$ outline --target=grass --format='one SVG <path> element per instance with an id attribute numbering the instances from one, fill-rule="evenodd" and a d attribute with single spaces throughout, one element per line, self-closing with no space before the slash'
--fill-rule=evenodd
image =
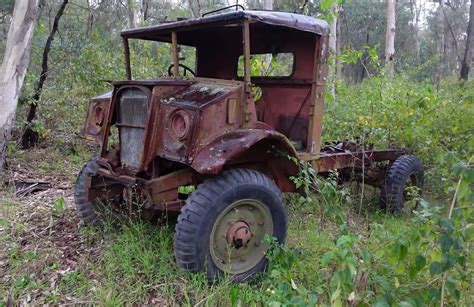
<path id="1" fill-rule="evenodd" d="M 79 222 L 73 210 L 67 209 L 62 218 L 54 218 L 52 211 L 40 210 L 41 221 L 16 219 L 7 227 L 9 235 L 3 236 L 0 243 L 5 247 L 2 268 L 4 277 L 0 286 L 0 296 L 6 298 L 10 294 L 15 301 L 26 303 L 91 303 L 109 306 L 128 304 L 204 305 L 231 305 L 233 295 L 246 302 L 260 304 L 272 297 L 272 286 L 275 281 L 270 277 L 265 277 L 261 282 L 250 285 L 233 285 L 228 282 L 224 282 L 216 286 L 209 287 L 204 274 L 187 274 L 178 269 L 175 263 L 172 246 L 173 232 L 172 225 L 156 226 L 135 221 L 128 223 L 119 231 L 109 231 L 103 232 L 92 229 L 82 228 L 67 229 L 83 242 L 78 248 L 82 253 L 71 265 L 53 249 L 59 244 L 54 236 L 42 235 L 36 243 L 30 242 L 32 236 L 26 234 L 30 231 L 46 225 L 51 217 L 55 224 L 62 221 L 75 225 Z M 294 248 L 303 249 L 307 255 L 293 268 L 292 275 L 296 285 L 302 285 L 308 289 L 312 289 L 323 283 L 329 274 L 328 268 L 321 265 L 321 258 L 334 244 L 331 223 L 326 223 L 321 227 L 320 216 L 314 208 L 305 208 L 301 210 L 290 205 L 290 225 L 288 237 L 288 245 Z M 385 227 L 406 227 L 403 220 L 377 215 L 370 217 Z M 11 220 L 12 209 L 5 211 L 8 206 L 2 205 L 2 221 Z M 19 205 L 17 213 L 27 210 Z M 99 245 L 99 251 L 94 249 Z"/>
<path id="2" fill-rule="evenodd" d="M 332 293 L 327 290 L 335 267 L 324 263 L 326 253 L 335 249 L 339 230 L 331 218 L 323 213 L 323 206 L 316 204 L 298 204 L 295 195 L 288 195 L 289 225 L 287 244 L 289 254 L 294 253 L 296 261 L 288 267 L 273 269 L 254 284 L 235 285 L 225 281 L 217 285 L 208 286 L 205 274 L 189 274 L 182 271 L 176 266 L 172 247 L 173 224 L 158 226 L 135 221 L 128 222 L 119 230 L 99 230 L 82 227 L 72 203 L 71 190 L 60 198 L 54 195 L 47 201 L 36 202 L 37 196 L 16 197 L 11 190 L 0 192 L 0 295 L 4 300 L 0 305 L 6 304 L 8 298 L 22 304 L 76 304 L 81 303 L 111 306 L 128 304 L 231 306 L 239 302 L 245 305 L 265 305 L 292 299 L 284 296 L 292 289 L 306 298 L 311 293 L 315 294 L 320 303 L 330 304 Z M 412 226 L 407 218 L 388 216 L 374 209 L 374 196 L 369 194 L 363 200 L 363 208 L 359 210 L 359 196 L 354 196 L 356 204 L 344 207 L 347 224 L 358 239 L 355 250 L 366 249 L 375 256 L 374 261 L 360 266 L 369 276 L 368 287 L 374 290 L 365 292 L 371 297 L 360 298 L 361 303 L 372 301 L 377 294 L 377 282 L 385 282 L 376 279 L 376 272 L 387 275 L 388 287 L 396 287 L 384 263 L 380 251 L 387 248 L 385 240 L 391 233 L 403 233 Z M 46 174 L 55 174 L 64 179 L 57 185 L 71 184 L 80 163 L 87 160 L 87 147 L 64 155 L 62 150 L 45 148 L 35 152 L 16 152 L 10 160 L 20 165 L 33 165 L 38 168 L 31 173 L 41 178 Z M 292 279 L 290 285 L 280 282 L 288 276 Z"/>

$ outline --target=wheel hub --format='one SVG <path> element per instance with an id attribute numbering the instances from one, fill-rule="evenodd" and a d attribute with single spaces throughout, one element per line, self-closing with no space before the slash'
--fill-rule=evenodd
<path id="1" fill-rule="evenodd" d="M 246 222 L 242 221 L 236 221 L 228 228 L 226 237 L 228 244 L 233 246 L 234 248 L 238 249 L 242 247 L 247 245 L 250 240 L 251 236 L 252 236 L 249 225 Z"/>
<path id="2" fill-rule="evenodd" d="M 266 235 L 273 235 L 273 223 L 270 211 L 265 204 L 258 200 L 252 199 L 242 199 L 234 202 L 227 206 L 217 217 L 211 231 L 209 245 L 211 258 L 213 262 L 220 270 L 228 272 L 232 274 L 239 274 L 248 271 L 257 265 L 265 256 L 267 246 L 261 243 Z"/>

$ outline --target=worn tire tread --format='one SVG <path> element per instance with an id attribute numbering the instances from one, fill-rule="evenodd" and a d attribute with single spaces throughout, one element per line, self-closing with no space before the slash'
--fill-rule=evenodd
<path id="1" fill-rule="evenodd" d="M 424 173 L 422 161 L 416 157 L 411 155 L 402 155 L 395 160 L 389 168 L 386 174 L 384 184 L 381 193 L 381 199 L 382 205 L 387 211 L 396 213 L 401 211 L 403 206 L 403 191 L 406 181 L 410 175 L 410 174 L 415 173 L 417 177 L 419 188 L 423 189 L 423 173 Z"/>
<path id="2" fill-rule="evenodd" d="M 283 200 L 282 193 L 273 181 L 263 174 L 257 171 L 248 169 L 233 169 L 224 172 L 220 175 L 206 180 L 197 187 L 196 191 L 191 194 L 186 201 L 175 227 L 174 246 L 175 256 L 178 266 L 189 272 L 195 272 L 204 270 L 204 265 L 199 259 L 196 245 L 196 241 L 200 239 L 198 233 L 204 223 L 209 223 L 206 217 L 211 210 L 216 210 L 220 205 L 213 202 L 223 191 L 231 189 L 236 186 L 249 183 L 264 186 L 277 196 L 283 205 Z M 208 276 L 209 281 L 213 280 L 213 276 Z"/>

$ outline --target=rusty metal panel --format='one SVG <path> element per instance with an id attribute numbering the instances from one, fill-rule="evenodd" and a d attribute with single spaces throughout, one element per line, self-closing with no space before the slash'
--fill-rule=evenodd
<path id="1" fill-rule="evenodd" d="M 153 131 L 154 148 L 150 147 L 154 154 L 161 157 L 187 164 L 191 154 L 211 141 L 218 135 L 227 130 L 238 128 L 241 117 L 237 111 L 234 124 L 227 124 L 227 99 L 232 98 L 241 101 L 240 96 L 236 93 L 242 90 L 243 86 L 242 82 L 218 82 L 219 80 L 198 79 L 200 81 L 187 87 L 181 87 L 173 91 L 162 94 L 156 102 L 160 105 L 159 110 L 152 118 L 156 118 L 155 127 Z"/>
<path id="2" fill-rule="evenodd" d="M 311 91 L 310 118 L 308 133 L 307 152 L 311 155 L 318 155 L 321 147 L 321 142 L 322 124 L 324 108 L 324 86 L 327 73 L 327 67 L 326 62 L 327 60 L 328 36 L 321 36 L 316 40 L 316 44 L 313 69 L 314 69 L 313 78 L 313 82 Z"/>
<path id="3" fill-rule="evenodd" d="M 154 204 L 158 204 L 173 201 L 178 198 L 178 187 L 195 183 L 195 173 L 191 168 L 186 168 L 160 177 L 149 181 L 145 184 L 148 190 L 149 188 L 150 194 Z"/>
<path id="4" fill-rule="evenodd" d="M 89 140 L 97 142 L 101 146 L 102 146 L 108 119 L 110 105 L 111 91 L 104 94 L 93 98 L 89 101 L 87 116 L 83 130 L 81 131 L 79 135 Z"/>
<path id="5" fill-rule="evenodd" d="M 355 151 L 353 152 L 348 150 L 344 152 L 321 153 L 319 157 L 312 161 L 313 167 L 319 172 L 327 172 L 331 170 L 350 168 L 361 168 L 363 164 L 368 166 L 375 162 L 388 161 L 394 160 L 405 152 L 403 150 L 389 149 L 387 150 L 377 150 Z"/>
<path id="6" fill-rule="evenodd" d="M 272 130 L 250 129 L 238 129 L 221 135 L 206 146 L 203 147 L 190 158 L 192 162 L 191 166 L 200 173 L 205 174 L 216 174 L 222 170 L 223 166 L 227 163 L 230 158 L 234 158 L 248 150 L 251 146 L 264 139 L 274 140 L 284 148 L 287 153 L 292 156 L 297 156 L 295 149 L 284 135 Z M 271 148 L 265 148 L 265 150 L 269 150 Z"/>

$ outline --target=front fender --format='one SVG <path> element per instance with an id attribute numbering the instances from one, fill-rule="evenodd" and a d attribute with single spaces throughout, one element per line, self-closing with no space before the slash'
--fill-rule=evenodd
<path id="1" fill-rule="evenodd" d="M 267 139 L 276 143 L 286 151 L 290 155 L 296 157 L 297 153 L 294 147 L 288 139 L 282 134 L 273 130 L 253 129 L 241 129 L 223 134 L 215 139 L 197 153 L 194 157 L 192 161 L 191 167 L 201 174 L 216 174 L 220 172 L 225 164 L 230 160 L 240 155 L 245 152 L 251 147 L 260 141 Z"/>

